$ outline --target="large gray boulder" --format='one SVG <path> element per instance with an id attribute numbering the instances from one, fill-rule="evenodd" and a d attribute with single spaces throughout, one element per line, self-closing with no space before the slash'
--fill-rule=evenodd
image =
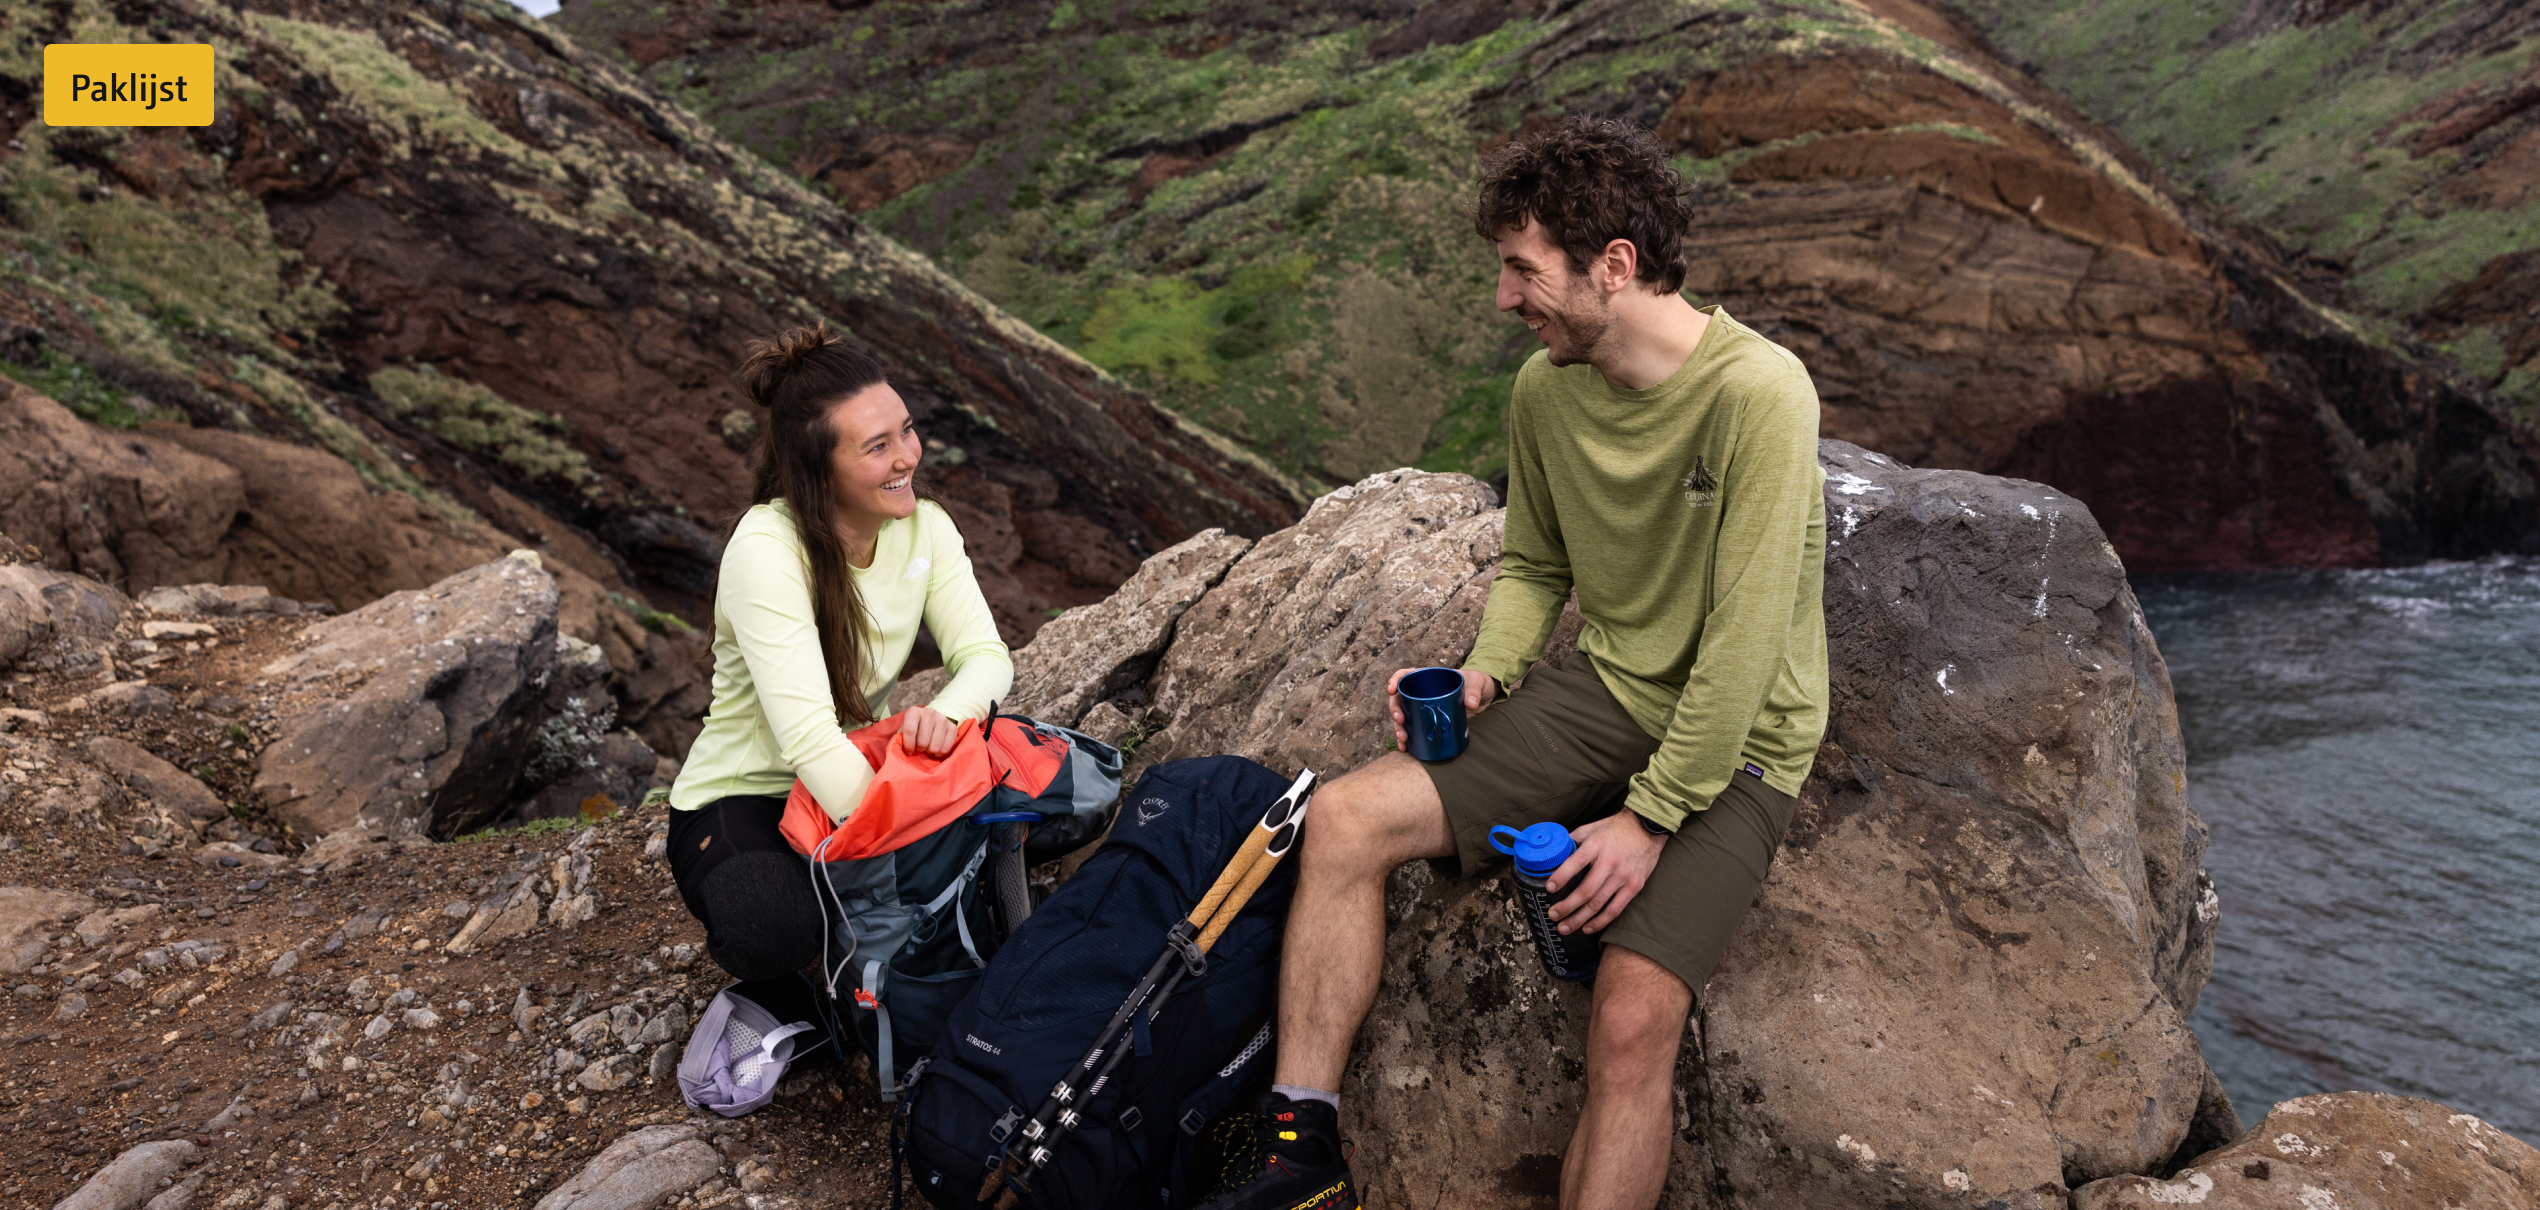
<path id="1" fill-rule="evenodd" d="M 1153 671 L 1182 614 L 1221 580 L 1230 566 L 1252 546 L 1251 540 L 1212 527 L 1151 557 L 1110 596 L 1098 603 L 1074 608 L 1041 626 L 1027 645 L 1014 651 L 1015 678 L 1001 708 L 1060 725 L 1075 727 L 1092 708 L 1115 695 L 1142 685 Z M 947 672 L 939 667 L 903 676 L 894 692 L 894 709 L 926 704 L 948 682 Z"/>
<path id="2" fill-rule="evenodd" d="M 1966 473 L 1914 470 L 1840 442 L 1824 442 L 1833 722 L 1782 856 L 1687 1027 L 1667 1206 L 2068 1206 L 2070 1186 L 2120 1173 L 2152 1172 L 2239 1131 L 2184 1022 L 2208 973 L 2216 906 L 2200 868 L 2205 836 L 2184 795 L 2183 752 L 2166 672 L 2114 555 L 2085 507 L 2044 486 Z M 1383 687 L 1393 669 L 1461 660 L 1499 558 L 1502 515 L 1487 488 L 1465 477 L 1397 470 L 1327 495 L 1295 527 L 1264 537 L 1181 617 L 1151 679 L 1140 763 L 1223 751 L 1337 775 L 1391 748 Z M 1581 1098 L 1588 993 L 1546 977 L 1522 935 L 1506 879 L 1446 881 L 1426 862 L 1392 875 L 1384 988 L 1356 1047 L 1343 1098 L 1361 1186 L 1375 1204 L 1549 1205 Z"/>
<path id="3" fill-rule="evenodd" d="M 1391 744 L 1384 690 L 1392 670 L 1458 660 L 1469 648 L 1500 552 L 1501 518 L 1493 491 L 1470 477 L 1399 469 L 1370 477 L 1318 499 L 1296 525 L 1262 538 L 1185 614 L 1151 681 L 1153 735 L 1136 754 L 1140 763 L 1226 752 L 1289 767 L 1302 763 L 1333 773 L 1364 763 Z"/>
<path id="4" fill-rule="evenodd" d="M 106 650 L 131 609 L 131 602 L 115 589 L 81 575 L 59 572 L 31 563 L 0 564 L 0 670 L 18 665 L 77 673 L 100 668 Z"/>
<path id="5" fill-rule="evenodd" d="M 681 1195 L 720 1173 L 722 1159 L 693 1126 L 658 1125 L 643 1128 L 610 1145 L 565 1183 L 539 1200 L 534 1210 L 645 1210 Z"/>
<path id="6" fill-rule="evenodd" d="M 2280 1102 L 2259 1126 L 2228 1146 L 2204 1154 L 2166 1180 L 2132 1175 L 2103 1179 L 2076 1190 L 2073 1210 L 2153 1210 L 2192 1204 L 2211 1210 L 2437 1210 L 2454 1207 L 2524 1210 L 2540 1209 L 2540 1151 L 2472 1116 L 2427 1100 L 2383 1093 L 2339 1092 Z"/>
<path id="7" fill-rule="evenodd" d="M 531 771 L 559 764 L 559 748 L 584 743 L 606 728 L 605 660 L 594 647 L 558 637 L 556 582 L 529 556 L 494 560 L 417 591 L 392 593 L 354 612 L 308 627 L 305 647 L 262 670 L 283 690 L 275 712 L 278 736 L 258 756 L 255 793 L 298 836 L 311 839 L 355 827 L 376 833 L 446 838 L 489 822 L 515 804 Z M 565 717 L 573 701 L 583 702 L 581 717 Z"/>
<path id="8" fill-rule="evenodd" d="M 54 1210 L 134 1210 L 159 1192 L 160 1182 L 178 1175 L 198 1157 L 196 1144 L 181 1139 L 141 1143 L 123 1152 L 70 1195 L 55 1205 Z"/>
<path id="9" fill-rule="evenodd" d="M 2183 744 L 2166 670 L 2114 553 L 2084 506 L 2043 485 L 1960 472 L 1913 470 L 1837 441 L 1824 443 L 1829 541 L 1825 594 L 1833 691 L 1832 726 L 1777 868 L 1701 1000 L 1697 1117 L 1715 1179 L 1745 1205 L 1798 1207 L 1874 1199 L 1885 1205 L 2065 1206 L 2068 1184 L 2160 1167 L 2187 1144 L 2201 1110 L 2214 1143 L 2239 1131 L 2185 1021 L 2209 972 L 2217 904 L 2201 867 L 2206 832 L 2186 799 Z"/>
<path id="10" fill-rule="evenodd" d="M 1117 591 L 1100 603 L 1073 609 L 1040 627 L 1029 644 L 1016 655 L 1016 677 L 1010 697 L 1017 711 L 1073 727 L 1093 706 L 1146 680 L 1166 647 L 1181 616 L 1217 583 L 1253 542 L 1213 527 L 1149 558 Z"/>

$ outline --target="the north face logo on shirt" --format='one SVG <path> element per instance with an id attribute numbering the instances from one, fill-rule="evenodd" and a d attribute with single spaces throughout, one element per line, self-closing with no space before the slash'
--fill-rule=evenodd
<path id="1" fill-rule="evenodd" d="M 1697 455 L 1695 467 L 1681 482 L 1687 493 L 1690 508 L 1698 510 L 1718 504 L 1718 483 L 1716 475 L 1709 469 L 1701 456 Z"/>

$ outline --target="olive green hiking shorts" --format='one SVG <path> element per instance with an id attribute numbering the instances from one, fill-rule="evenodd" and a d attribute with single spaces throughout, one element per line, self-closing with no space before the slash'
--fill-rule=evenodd
<path id="1" fill-rule="evenodd" d="M 1462 874 L 1494 872 L 1509 861 L 1488 843 L 1493 826 L 1525 827 L 1550 820 L 1572 829 L 1622 809 L 1629 783 L 1660 747 L 1612 697 L 1584 653 L 1559 666 L 1537 663 L 1514 693 L 1470 719 L 1468 749 L 1454 760 L 1426 764 L 1452 830 Z M 1646 885 L 1602 933 L 1605 942 L 1633 950 L 1669 970 L 1697 993 L 1707 981 L 1766 875 L 1792 818 L 1794 799 L 1769 786 L 1756 774 L 1740 771 L 1707 810 L 1692 813 L 1668 842 Z"/>

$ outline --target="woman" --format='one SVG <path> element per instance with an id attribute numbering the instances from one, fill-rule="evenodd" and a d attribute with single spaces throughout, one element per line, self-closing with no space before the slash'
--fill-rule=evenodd
<path id="1" fill-rule="evenodd" d="M 809 995 L 792 975 L 820 954 L 823 922 L 804 863 L 778 832 L 787 796 L 797 777 L 834 821 L 853 813 L 874 773 L 846 734 L 882 716 L 922 620 L 944 654 L 951 680 L 930 704 L 908 709 L 901 734 L 912 750 L 947 752 L 961 720 L 980 717 L 1011 686 L 1012 666 L 952 521 L 940 507 L 917 497 L 913 478 L 924 451 L 906 407 L 874 360 L 815 324 L 754 346 L 740 373 L 741 384 L 769 416 L 755 465 L 754 505 L 738 520 L 723 555 L 715 601 L 713 705 L 672 790 L 668 853 L 676 883 L 689 910 L 708 928 L 707 951 L 755 999 L 785 1019 L 806 1019 Z"/>

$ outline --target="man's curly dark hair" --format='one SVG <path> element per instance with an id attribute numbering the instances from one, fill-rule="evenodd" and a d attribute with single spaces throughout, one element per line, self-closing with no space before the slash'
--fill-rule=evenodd
<path id="1" fill-rule="evenodd" d="M 1532 220 L 1541 225 L 1550 241 L 1563 249 L 1573 273 L 1583 273 L 1614 239 L 1630 239 L 1638 253 L 1637 279 L 1659 294 L 1680 292 L 1686 272 L 1682 241 L 1692 215 L 1685 180 L 1668 164 L 1666 151 L 1649 132 L 1620 121 L 1575 114 L 1556 125 L 1521 135 L 1483 160 L 1475 217 L 1476 231 L 1492 242 Z"/>

